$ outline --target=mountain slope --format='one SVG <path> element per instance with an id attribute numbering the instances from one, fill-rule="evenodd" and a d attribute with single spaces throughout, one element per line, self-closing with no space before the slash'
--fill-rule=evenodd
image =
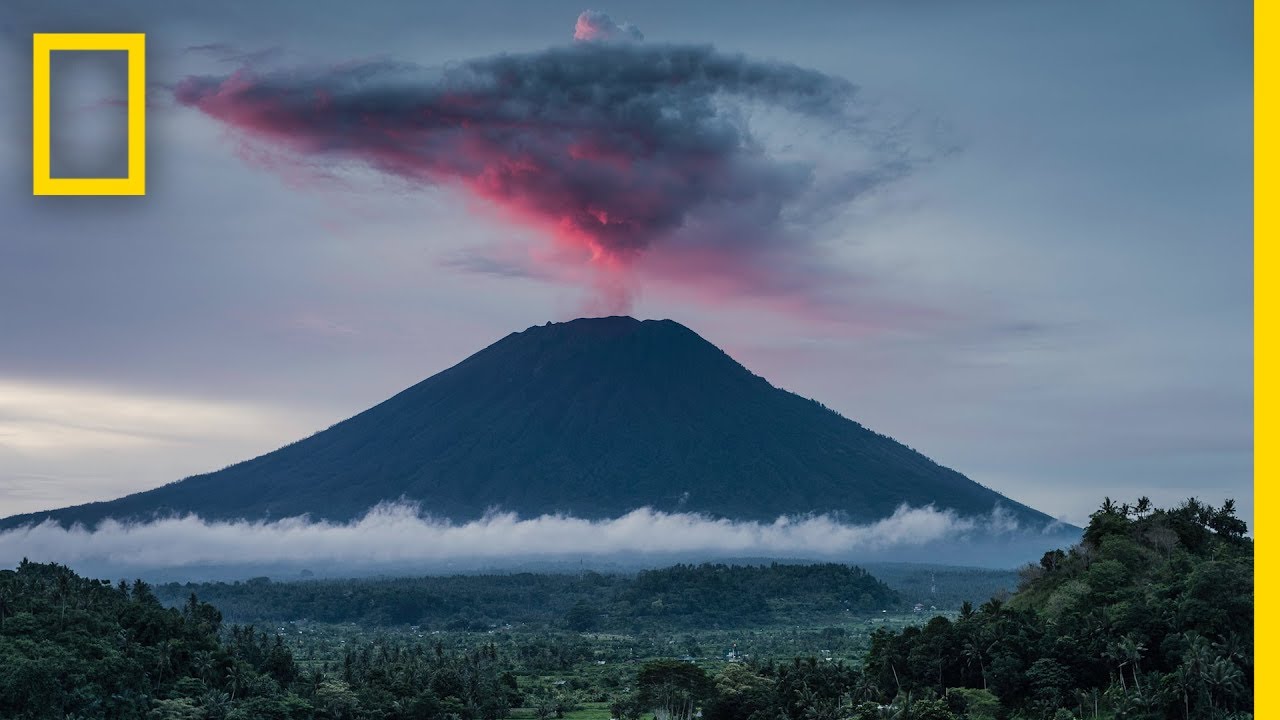
<path id="1" fill-rule="evenodd" d="M 1005 497 L 809 400 L 773 387 L 687 328 L 675 322 L 608 317 L 537 326 L 515 333 L 374 407 L 313 436 L 246 462 L 117 500 L 10 518 L 0 526 L 12 526 L 49 517 L 64 523 L 194 512 L 206 518 L 279 517 L 303 514 L 337 520 L 355 518 L 380 501 L 404 498 L 421 502 L 426 512 L 458 520 L 475 518 L 496 507 L 526 516 L 557 512 L 592 518 L 616 516 L 639 507 L 702 512 L 736 519 L 772 520 L 781 514 L 835 511 L 860 521 L 885 517 L 903 503 L 951 508 L 965 515 L 987 514 L 1000 504 L 1025 524 L 1044 525 L 1051 518 Z"/>

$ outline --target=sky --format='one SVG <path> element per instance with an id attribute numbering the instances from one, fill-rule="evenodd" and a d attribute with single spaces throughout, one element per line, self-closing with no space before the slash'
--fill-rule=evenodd
<path id="1" fill-rule="evenodd" d="M 90 4 L 19 0 L 0 8 L 0 71 L 7 96 L 0 109 L 0 348 L 0 516 L 117 497 L 251 457 L 329 426 L 452 364 L 510 332 L 548 321 L 612 312 L 681 321 L 775 384 L 819 401 L 1015 499 L 1079 525 L 1103 498 L 1235 500 L 1252 522 L 1252 6 L 1239 2 L 1021 3 L 1017 2 L 709 3 L 344 3 Z M 147 196 L 134 199 L 30 196 L 30 32 L 147 32 L 149 89 Z M 110 62 L 55 64 L 55 149 L 93 169 L 118 164 L 122 114 Z M 677 63 L 696 68 L 681 84 L 654 83 L 645 73 Z M 431 113 L 438 130 L 423 135 L 408 109 Z"/>

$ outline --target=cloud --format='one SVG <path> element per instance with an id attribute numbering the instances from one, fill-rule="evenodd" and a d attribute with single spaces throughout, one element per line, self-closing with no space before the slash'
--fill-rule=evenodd
<path id="1" fill-rule="evenodd" d="M 0 458 L 8 451 L 57 456 L 81 450 L 113 451 L 129 448 L 184 444 L 195 439 L 257 433 L 289 421 L 285 414 L 258 407 L 219 401 L 130 392 L 104 388 L 0 378 Z"/>
<path id="2" fill-rule="evenodd" d="M 132 388 L 0 377 L 0 514 L 9 515 L 119 497 L 247 457 L 255 456 L 323 426 L 325 421 L 302 411 L 273 407 L 265 401 L 218 399 Z"/>
<path id="3" fill-rule="evenodd" d="M 564 555 L 606 556 L 623 553 L 668 553 L 797 554 L 822 555 L 916 547 L 982 530 L 1010 532 L 1007 516 L 973 519 L 928 507 L 911 508 L 904 505 L 887 518 L 865 525 L 847 524 L 828 516 L 781 518 L 771 523 L 729 521 L 685 513 L 663 513 L 644 508 L 614 519 L 592 520 L 556 515 L 522 519 L 513 514 L 496 514 L 460 525 L 423 516 L 414 505 L 388 504 L 377 507 L 355 522 L 341 524 L 296 517 L 270 521 L 209 522 L 194 515 L 131 525 L 108 519 L 92 532 L 79 525 L 68 530 L 52 522 L 0 532 L 0 566 L 13 564 L 22 558 L 72 563 L 91 561 L 154 568 L 217 564 L 298 563 L 380 564 L 457 559 L 511 558 Z"/>
<path id="4" fill-rule="evenodd" d="M 231 43 L 207 43 L 185 47 L 183 53 L 205 55 L 213 58 L 219 62 L 230 64 L 263 63 L 279 59 L 283 54 L 283 50 L 278 47 L 272 47 L 255 50 L 245 50 Z"/>
<path id="5" fill-rule="evenodd" d="M 579 15 L 575 25 L 574 39 L 582 42 L 599 41 L 640 41 L 645 38 L 638 28 L 627 23 L 618 24 L 605 13 L 593 10 L 586 10 Z"/>
<path id="6" fill-rule="evenodd" d="M 389 61 L 353 63 L 322 70 L 260 71 L 248 66 L 228 76 L 191 76 L 174 86 L 175 99 L 233 128 L 257 156 L 288 160 L 307 168 L 368 168 L 418 187 L 459 187 L 510 222 L 537 229 L 553 240 L 556 251 L 536 254 L 529 261 L 589 267 L 595 277 L 587 283 L 625 311 L 637 276 L 730 294 L 805 294 L 816 284 L 836 284 L 849 279 L 824 262 L 816 227 L 849 202 L 873 192 L 910 171 L 911 155 L 893 131 L 881 128 L 857 102 L 857 88 L 846 80 L 792 65 L 719 52 L 712 47 L 580 41 L 538 52 L 473 59 L 435 70 Z M 593 40 L 631 33 L 601 14 L 588 12 L 579 17 L 577 36 Z M 582 275 L 571 270 L 551 273 L 579 283 Z"/>

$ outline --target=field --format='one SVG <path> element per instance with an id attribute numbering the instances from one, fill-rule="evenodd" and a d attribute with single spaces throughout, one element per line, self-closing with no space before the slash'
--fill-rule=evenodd
<path id="1" fill-rule="evenodd" d="M 536 628 L 500 628 L 481 632 L 426 630 L 415 627 L 373 628 L 356 624 L 287 623 L 263 630 L 281 636 L 302 669 L 314 672 L 338 667 L 349 648 L 380 647 L 425 643 L 448 654 L 461 654 L 493 646 L 499 656 L 510 659 L 522 690 L 573 695 L 577 709 L 565 717 L 593 720 L 611 695 L 624 690 L 638 667 L 653 659 L 681 659 L 694 663 L 714 675 L 733 662 L 762 663 L 788 662 L 798 657 L 854 666 L 861 665 L 874 631 L 882 629 L 896 633 L 939 616 L 955 619 L 955 610 L 918 613 L 890 613 L 854 618 L 839 623 L 721 630 L 662 631 L 628 634 L 555 632 Z M 511 717 L 532 717 L 530 708 L 516 708 Z"/>

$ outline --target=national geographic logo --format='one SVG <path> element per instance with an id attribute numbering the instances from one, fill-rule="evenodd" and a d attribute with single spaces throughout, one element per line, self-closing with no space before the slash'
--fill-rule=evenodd
<path id="1" fill-rule="evenodd" d="M 35 33 L 33 39 L 33 195 L 144 195 L 146 162 L 145 121 L 146 80 L 145 75 L 145 33 Z M 127 57 L 127 170 L 124 177 L 52 177 L 51 172 L 51 99 L 50 76 L 51 54 L 57 51 L 124 51 Z"/>

